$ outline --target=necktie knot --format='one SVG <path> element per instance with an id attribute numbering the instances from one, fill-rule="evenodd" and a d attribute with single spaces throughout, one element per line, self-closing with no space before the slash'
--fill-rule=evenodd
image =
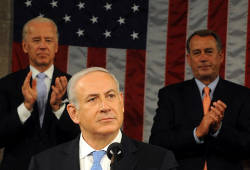
<path id="1" fill-rule="evenodd" d="M 210 94 L 210 88 L 207 86 L 204 87 L 204 92 L 206 96 L 209 96 Z"/>
<path id="2" fill-rule="evenodd" d="M 38 75 L 37 73 L 37 78 L 43 80 L 44 80 L 46 76 L 47 75 L 43 73 L 39 73 Z"/>
<path id="3" fill-rule="evenodd" d="M 92 153 L 93 157 L 93 161 L 94 159 L 93 164 L 91 170 L 102 170 L 102 168 L 100 164 L 101 159 L 102 159 L 106 152 L 102 150 L 98 151 L 95 151 Z"/>

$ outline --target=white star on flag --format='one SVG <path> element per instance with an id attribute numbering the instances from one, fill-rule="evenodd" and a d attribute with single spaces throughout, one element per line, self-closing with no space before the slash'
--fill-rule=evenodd
<path id="1" fill-rule="evenodd" d="M 111 8 L 112 4 L 106 3 L 107 4 L 103 7 L 107 10 L 105 11 L 111 10 Z"/>
<path id="2" fill-rule="evenodd" d="M 139 34 L 133 31 L 134 32 L 130 35 L 132 38 L 134 40 L 139 38 L 138 35 Z"/>
<path id="3" fill-rule="evenodd" d="M 118 21 L 120 25 L 125 24 L 125 19 L 121 17 L 118 18 L 120 19 L 116 21 Z"/>
<path id="4" fill-rule="evenodd" d="M 134 11 L 133 12 L 139 11 L 139 6 L 135 4 L 132 5 L 134 6 L 130 8 Z"/>
<path id="5" fill-rule="evenodd" d="M 84 35 L 84 30 L 79 28 L 77 32 L 75 32 L 79 35 L 77 36 L 80 37 Z"/>
<path id="6" fill-rule="evenodd" d="M 38 17 L 44 17 L 44 14 L 40 13 Z"/>
<path id="7" fill-rule="evenodd" d="M 111 31 L 105 30 L 105 32 L 103 33 L 105 36 L 105 38 L 111 37 Z"/>
<path id="8" fill-rule="evenodd" d="M 66 23 L 71 21 L 71 18 L 70 20 L 71 16 L 68 16 L 66 13 L 65 16 L 63 18 L 65 22 Z"/>
<path id="9" fill-rule="evenodd" d="M 90 20 L 92 21 L 92 25 L 93 24 L 98 22 L 98 17 L 92 16 L 92 18 Z"/>
<path id="10" fill-rule="evenodd" d="M 27 0 L 25 3 L 26 7 L 32 6 L 32 3 L 31 5 L 32 1 L 31 0 Z"/>
<path id="11" fill-rule="evenodd" d="M 82 8 L 85 8 L 85 3 L 79 2 L 79 4 L 77 5 L 80 11 Z"/>
<path id="12" fill-rule="evenodd" d="M 57 7 L 57 3 L 59 2 L 52 0 L 52 2 L 50 3 L 52 7 L 52 8 Z"/>

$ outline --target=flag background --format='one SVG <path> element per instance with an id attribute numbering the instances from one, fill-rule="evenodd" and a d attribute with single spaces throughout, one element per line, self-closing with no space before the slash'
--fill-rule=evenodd
<path id="1" fill-rule="evenodd" d="M 29 19 L 41 15 L 51 18 L 57 23 L 60 35 L 60 46 L 59 51 L 56 56 L 55 65 L 61 70 L 72 74 L 84 68 L 92 66 L 99 66 L 104 67 L 113 72 L 120 82 L 121 89 L 124 93 L 125 107 L 125 117 L 123 129 L 129 136 L 139 140 L 148 141 L 157 103 L 157 94 L 160 87 L 192 78 L 191 70 L 186 61 L 185 43 L 188 36 L 194 31 L 198 29 L 211 29 L 218 33 L 222 39 L 225 52 L 225 60 L 220 74 L 223 78 L 245 86 L 250 87 L 250 58 L 249 54 L 250 40 L 249 34 L 250 26 L 250 18 L 249 14 L 250 4 L 248 0 L 132 0 L 128 1 L 114 0 L 74 0 L 70 1 L 62 0 L 14 0 L 14 29 L 12 51 L 12 71 L 16 71 L 28 65 L 28 58 L 23 52 L 21 46 L 21 32 L 23 24 Z M 93 16 L 98 17 L 97 23 L 93 23 Z M 111 36 L 102 34 L 110 30 Z M 126 22 L 118 22 L 120 16 Z M 84 8 L 79 7 L 81 3 L 84 3 Z M 111 9 L 108 7 L 111 3 Z"/>

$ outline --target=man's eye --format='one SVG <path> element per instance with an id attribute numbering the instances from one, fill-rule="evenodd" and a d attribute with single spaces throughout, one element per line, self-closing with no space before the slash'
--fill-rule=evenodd
<path id="1" fill-rule="evenodd" d="M 108 98 L 113 99 L 111 98 L 115 98 L 115 94 L 108 94 Z"/>
<path id="2" fill-rule="evenodd" d="M 213 51 L 211 50 L 206 50 L 208 51 L 204 51 L 209 54 L 213 53 Z"/>
<path id="3" fill-rule="evenodd" d="M 52 42 L 52 39 L 46 39 L 46 42 Z"/>
<path id="4" fill-rule="evenodd" d="M 41 40 L 39 39 L 33 39 L 33 42 L 39 42 Z"/>
<path id="5" fill-rule="evenodd" d="M 90 98 L 86 101 L 89 102 L 93 102 L 97 99 L 94 97 Z"/>
<path id="6" fill-rule="evenodd" d="M 193 55 L 198 55 L 202 52 L 199 51 L 193 51 Z"/>

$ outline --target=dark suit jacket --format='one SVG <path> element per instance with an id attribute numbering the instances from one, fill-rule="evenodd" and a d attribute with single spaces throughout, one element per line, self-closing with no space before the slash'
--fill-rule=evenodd
<path id="1" fill-rule="evenodd" d="M 225 80 L 220 79 L 214 93 L 212 101 L 222 100 L 227 106 L 219 135 L 215 138 L 210 135 L 206 137 L 203 144 L 197 144 L 194 138 L 193 133 L 194 128 L 198 126 L 203 116 L 203 109 L 201 97 L 197 86 L 194 79 L 162 88 L 159 92 L 159 99 L 150 138 L 150 143 L 167 148 L 173 151 L 180 166 L 180 170 L 203 170 L 204 163 L 205 159 L 207 162 L 208 170 L 238 170 L 242 169 L 240 162 L 243 159 L 249 157 L 250 153 L 250 93 L 248 88 L 241 86 Z"/>
<path id="2" fill-rule="evenodd" d="M 8 75 L 0 80 L 0 148 L 5 147 L 4 156 L 0 168 L 0 170 L 27 170 L 30 160 L 31 156 L 43 150 L 56 145 L 70 140 L 76 137 L 79 133 L 79 127 L 74 124 L 69 117 L 65 109 L 59 121 L 52 112 L 49 102 L 50 101 L 51 89 L 48 96 L 47 105 L 46 109 L 42 128 L 40 128 L 39 123 L 37 104 L 35 103 L 33 110 L 30 116 L 24 124 L 21 123 L 19 117 L 17 113 L 17 108 L 24 100 L 21 88 L 25 78 L 29 71 L 29 68 Z M 71 75 L 61 72 L 55 68 L 53 74 L 51 85 L 55 85 L 55 78 L 59 76 L 65 76 L 69 79 Z M 64 98 L 68 97 L 65 94 Z"/>
<path id="3" fill-rule="evenodd" d="M 176 170 L 177 163 L 176 162 L 173 153 L 169 151 L 156 146 L 151 145 L 140 142 L 134 140 L 129 138 L 123 134 L 121 143 L 124 147 L 125 151 L 125 155 L 117 164 L 114 168 L 114 170 Z M 80 170 L 79 159 L 79 137 L 74 140 L 56 147 L 48 150 L 37 155 L 32 158 L 29 170 Z"/>

